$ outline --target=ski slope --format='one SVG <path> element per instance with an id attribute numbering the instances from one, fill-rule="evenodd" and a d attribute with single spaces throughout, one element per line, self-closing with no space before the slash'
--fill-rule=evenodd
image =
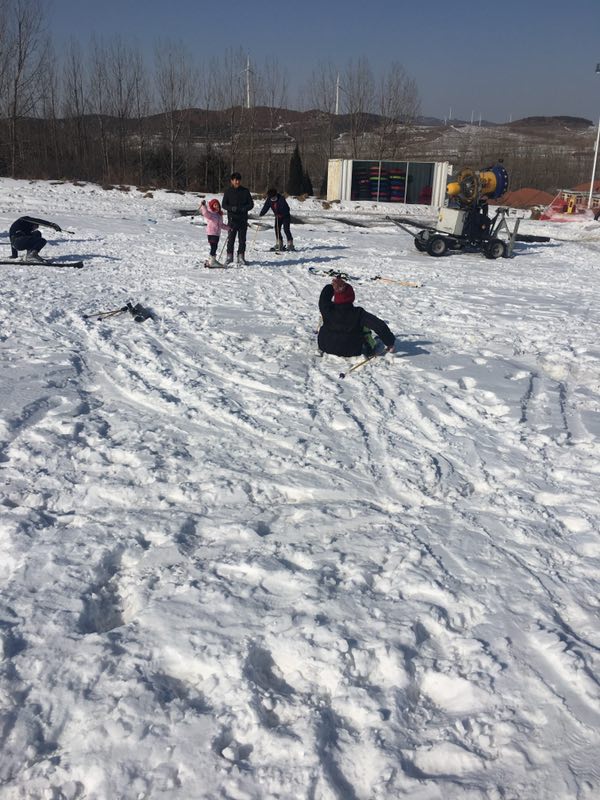
<path id="1" fill-rule="evenodd" d="M 454 253 L 438 260 L 415 251 L 411 237 L 383 220 L 398 207 L 347 204 L 326 210 L 315 199 L 293 205 L 296 253 L 272 254 L 273 232 L 249 233 L 248 268 L 203 270 L 208 248 L 201 220 L 177 215 L 199 203 L 194 197 L 4 179 L 0 181 L 0 233 L 23 213 L 52 220 L 74 234 L 50 234 L 44 256 L 85 260 L 84 270 L 3 265 L 0 304 L 0 450 L 2 513 L 0 524 L 0 800 L 104 800 L 129 799 L 328 800 L 592 800 L 600 796 L 600 497 L 600 342 L 600 223 L 521 223 L 521 232 L 551 235 L 549 243 L 517 244 L 514 259 L 488 260 L 477 254 Z M 421 282 L 419 289 L 367 280 L 354 284 L 358 303 L 384 319 L 397 336 L 396 350 L 339 379 L 349 361 L 314 355 L 321 281 L 307 266 Z M 128 300 L 149 307 L 156 318 L 138 324 L 127 314 L 100 321 L 83 315 L 122 307 Z"/>

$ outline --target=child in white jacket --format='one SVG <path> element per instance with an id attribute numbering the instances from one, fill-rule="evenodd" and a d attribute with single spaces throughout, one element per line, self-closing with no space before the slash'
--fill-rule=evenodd
<path id="1" fill-rule="evenodd" d="M 230 231 L 230 227 L 223 222 L 223 213 L 218 199 L 211 199 L 207 205 L 205 200 L 201 201 L 199 209 L 206 221 L 207 236 L 210 248 L 210 254 L 209 259 L 205 262 L 205 266 L 211 268 L 218 268 L 223 266 L 217 259 L 217 251 L 221 230 Z"/>

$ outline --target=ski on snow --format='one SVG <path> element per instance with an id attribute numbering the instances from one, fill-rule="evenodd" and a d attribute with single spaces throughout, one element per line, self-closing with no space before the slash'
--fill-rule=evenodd
<path id="1" fill-rule="evenodd" d="M 328 277 L 341 277 L 343 280 L 355 282 L 372 281 L 378 281 L 414 288 L 419 288 L 423 285 L 418 282 L 399 280 L 382 276 L 354 276 L 339 270 L 312 267 L 308 267 L 308 270 L 311 274 Z"/>
<path id="2" fill-rule="evenodd" d="M 26 261 L 18 259 L 13 259 L 9 260 L 0 260 L 0 265 L 15 265 L 37 267 L 44 267 L 46 266 L 58 268 L 74 268 L 78 269 L 83 268 L 85 262 L 81 261 L 66 262 L 47 260 L 40 262 Z"/>

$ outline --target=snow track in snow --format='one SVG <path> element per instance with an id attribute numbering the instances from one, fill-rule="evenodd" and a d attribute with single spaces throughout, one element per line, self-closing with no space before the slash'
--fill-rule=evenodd
<path id="1" fill-rule="evenodd" d="M 2 402 L 0 445 L 3 491 L 0 627 L 1 798 L 225 797 L 387 800 L 404 796 L 427 800 L 596 797 L 600 786 L 594 755 L 598 748 L 600 638 L 597 633 L 600 502 L 597 498 L 600 373 L 596 343 L 600 285 L 584 241 L 520 246 L 515 259 L 494 261 L 460 253 L 436 260 L 415 252 L 410 237 L 386 227 L 354 228 L 338 221 L 297 227 L 298 254 L 270 255 L 271 232 L 258 236 L 249 268 L 212 272 L 199 267 L 207 250 L 204 234 L 175 214 L 181 198 L 157 191 L 153 200 L 89 187 L 34 185 L 5 180 L 4 228 L 36 198 L 46 215 L 79 232 L 71 246 L 88 265 L 76 274 L 5 269 L 0 315 Z M 416 290 L 366 281 L 356 286 L 357 302 L 387 320 L 399 339 L 396 350 L 339 380 L 347 361 L 313 357 L 320 282 L 306 272 L 309 265 L 419 280 L 424 286 Z M 121 307 L 128 299 L 153 309 L 157 319 L 136 324 L 128 314 L 96 322 L 82 314 Z M 51 248 L 70 255 L 66 236 Z"/>

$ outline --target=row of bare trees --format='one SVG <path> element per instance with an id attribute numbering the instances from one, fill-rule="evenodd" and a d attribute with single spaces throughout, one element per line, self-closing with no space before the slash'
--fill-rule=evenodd
<path id="1" fill-rule="evenodd" d="M 357 157 L 395 157 L 420 111 L 417 87 L 400 64 L 392 64 L 384 76 L 375 77 L 366 59 L 349 62 L 341 72 L 332 63 L 318 66 L 302 91 L 300 105 L 313 110 L 309 124 L 301 112 L 283 112 L 289 105 L 287 70 L 273 59 L 257 66 L 240 50 L 229 50 L 205 63 L 199 63 L 180 42 L 158 42 L 150 65 L 137 46 L 116 36 L 107 41 L 92 37 L 88 43 L 71 42 L 58 58 L 46 28 L 42 0 L 0 0 L 0 174 L 13 176 L 82 179 L 110 183 L 160 184 L 172 187 L 213 189 L 221 186 L 231 168 L 243 170 L 247 184 L 256 189 L 271 183 L 284 183 L 291 153 L 299 143 L 306 167 L 319 179 L 326 173 L 327 159 L 336 154 Z M 367 130 L 375 131 L 373 139 L 364 138 Z"/>
<path id="2" fill-rule="evenodd" d="M 291 154 L 298 145 L 303 163 L 316 189 L 322 188 L 329 158 L 340 157 L 359 159 L 448 160 L 455 164 L 481 166 L 503 155 L 514 187 L 528 185 L 540 188 L 573 184 L 587 172 L 588 152 L 540 143 L 522 143 L 497 129 L 464 136 L 453 153 L 443 148 L 444 136 L 429 147 L 412 135 L 421 108 L 417 86 L 401 64 L 392 62 L 384 73 L 375 74 L 366 58 L 350 59 L 342 69 L 327 61 L 316 65 L 294 105 L 303 110 L 291 111 L 286 67 L 272 59 L 258 65 L 240 49 L 223 51 L 222 55 L 201 63 L 179 42 L 158 42 L 150 59 L 135 45 L 117 36 L 107 41 L 93 37 L 86 43 L 71 41 L 58 56 L 45 25 L 44 0 L 0 0 L 0 174 L 16 177 L 68 179 L 217 191 L 226 183 L 226 175 L 234 168 L 243 172 L 246 185 L 257 192 L 269 185 L 286 186 Z"/>

